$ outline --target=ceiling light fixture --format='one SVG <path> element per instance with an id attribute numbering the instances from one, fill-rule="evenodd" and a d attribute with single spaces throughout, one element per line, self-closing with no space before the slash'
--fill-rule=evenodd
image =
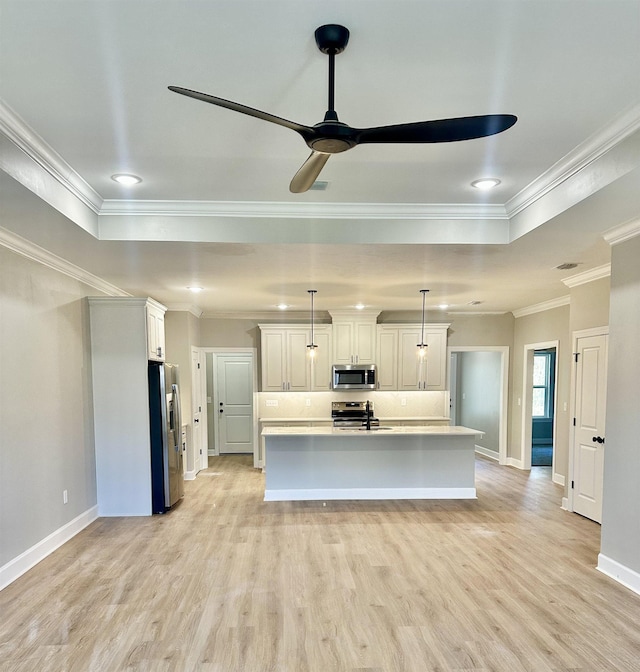
<path id="1" fill-rule="evenodd" d="M 276 307 L 280 310 L 285 310 L 289 308 L 289 305 L 284 303 L 278 303 Z"/>
<path id="2" fill-rule="evenodd" d="M 449 304 L 444 303 L 437 306 L 442 310 L 447 310 L 445 309 L 449 308 Z"/>
<path id="3" fill-rule="evenodd" d="M 202 291 L 203 291 L 203 287 L 197 286 L 188 286 L 187 289 L 193 293 L 198 293 Z"/>
<path id="4" fill-rule="evenodd" d="M 419 291 L 422 295 L 422 317 L 421 338 L 421 342 L 417 345 L 419 357 L 424 358 L 426 355 L 427 345 L 424 340 L 425 318 L 425 306 L 426 294 L 431 290 L 423 289 Z"/>
<path id="5" fill-rule="evenodd" d="M 132 174 L 115 174 L 111 176 L 111 179 L 120 184 L 124 186 L 132 186 L 138 184 L 142 182 L 142 178 Z"/>
<path id="6" fill-rule="evenodd" d="M 315 352 L 318 346 L 314 342 L 314 296 L 317 290 L 307 290 L 310 295 L 311 299 L 311 343 L 306 346 L 308 350 L 309 354 L 311 358 L 315 357 Z"/>
<path id="7" fill-rule="evenodd" d="M 363 310 L 365 307 L 365 305 L 361 303 L 359 303 L 355 305 L 355 309 L 359 310 Z"/>
<path id="8" fill-rule="evenodd" d="M 477 189 L 484 191 L 492 189 L 499 185 L 502 182 L 498 179 L 494 178 L 484 178 L 473 181 L 471 184 L 471 186 Z"/>

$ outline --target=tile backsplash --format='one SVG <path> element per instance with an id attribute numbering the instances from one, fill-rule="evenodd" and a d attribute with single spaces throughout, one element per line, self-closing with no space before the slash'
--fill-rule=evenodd
<path id="1" fill-rule="evenodd" d="M 386 418 L 449 418 L 449 391 L 422 392 L 408 391 L 383 392 L 379 391 L 362 391 L 361 393 L 349 392 L 318 392 L 294 393 L 258 392 L 258 417 L 266 419 L 289 418 L 331 419 L 331 401 L 369 400 L 373 402 L 375 415 L 382 420 Z"/>

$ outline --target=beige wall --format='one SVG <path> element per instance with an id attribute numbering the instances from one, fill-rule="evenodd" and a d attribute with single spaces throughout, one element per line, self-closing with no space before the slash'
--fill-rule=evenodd
<path id="1" fill-rule="evenodd" d="M 611 299 L 607 399 L 602 535 L 601 554 L 617 565 L 622 579 L 640 589 L 640 372 L 640 236 L 612 247 Z M 624 570 L 630 570 L 625 576 Z"/>
<path id="2" fill-rule="evenodd" d="M 166 360 L 171 363 L 179 366 L 180 398 L 181 396 L 183 423 L 189 424 L 192 414 L 192 399 L 191 350 L 192 346 L 197 346 L 200 340 L 200 320 L 190 313 L 185 311 L 167 311 L 165 318 Z"/>
<path id="3" fill-rule="evenodd" d="M 84 297 L 101 293 L 48 267 L 0 247 L 0 519 L 0 568 L 96 505 L 96 492 L 88 306 Z M 63 504 L 63 489 L 68 491 L 68 504 Z"/>
<path id="4" fill-rule="evenodd" d="M 571 332 L 575 331 L 609 325 L 610 287 L 610 276 L 602 279 L 591 282 L 572 288 L 570 294 L 571 301 L 570 324 Z"/>
<path id="5" fill-rule="evenodd" d="M 205 318 L 200 320 L 200 347 L 240 347 L 259 348 L 260 337 L 257 320 L 241 319 L 221 319 Z"/>
<path id="6" fill-rule="evenodd" d="M 557 357 L 556 404 L 556 434 L 554 439 L 555 465 L 554 479 L 566 479 L 568 468 L 568 456 L 570 413 L 570 380 L 572 356 L 572 343 L 569 325 L 571 308 L 567 305 L 553 309 L 517 318 L 515 322 L 512 361 L 512 382 L 509 413 L 511 421 L 508 456 L 516 460 L 523 461 L 522 430 L 523 432 L 522 415 L 524 400 L 524 378 L 525 346 L 547 342 L 558 341 Z"/>

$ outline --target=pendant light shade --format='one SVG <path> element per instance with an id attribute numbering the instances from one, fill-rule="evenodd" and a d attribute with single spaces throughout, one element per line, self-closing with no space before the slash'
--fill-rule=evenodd
<path id="1" fill-rule="evenodd" d="M 427 345 L 424 338 L 425 320 L 425 306 L 426 294 L 430 291 L 427 289 L 423 289 L 419 291 L 422 295 L 422 311 L 421 334 L 421 341 L 417 344 L 418 352 L 419 356 L 422 358 L 426 357 Z"/>
<path id="2" fill-rule="evenodd" d="M 311 300 L 311 343 L 306 346 L 308 350 L 310 357 L 315 357 L 315 352 L 318 346 L 314 342 L 314 296 L 317 290 L 308 290 Z"/>

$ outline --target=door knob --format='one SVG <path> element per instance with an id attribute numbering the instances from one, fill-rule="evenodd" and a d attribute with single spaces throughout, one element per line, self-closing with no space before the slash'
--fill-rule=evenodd
<path id="1" fill-rule="evenodd" d="M 223 413 L 224 412 L 223 409 L 219 409 L 219 413 Z"/>
<path id="2" fill-rule="evenodd" d="M 605 438 L 599 436 L 595 436 L 591 438 L 593 442 L 596 442 L 601 444 L 605 442 Z"/>
<path id="3" fill-rule="evenodd" d="M 197 419 L 194 419 L 194 423 L 199 423 L 199 419 L 195 418 Z"/>

